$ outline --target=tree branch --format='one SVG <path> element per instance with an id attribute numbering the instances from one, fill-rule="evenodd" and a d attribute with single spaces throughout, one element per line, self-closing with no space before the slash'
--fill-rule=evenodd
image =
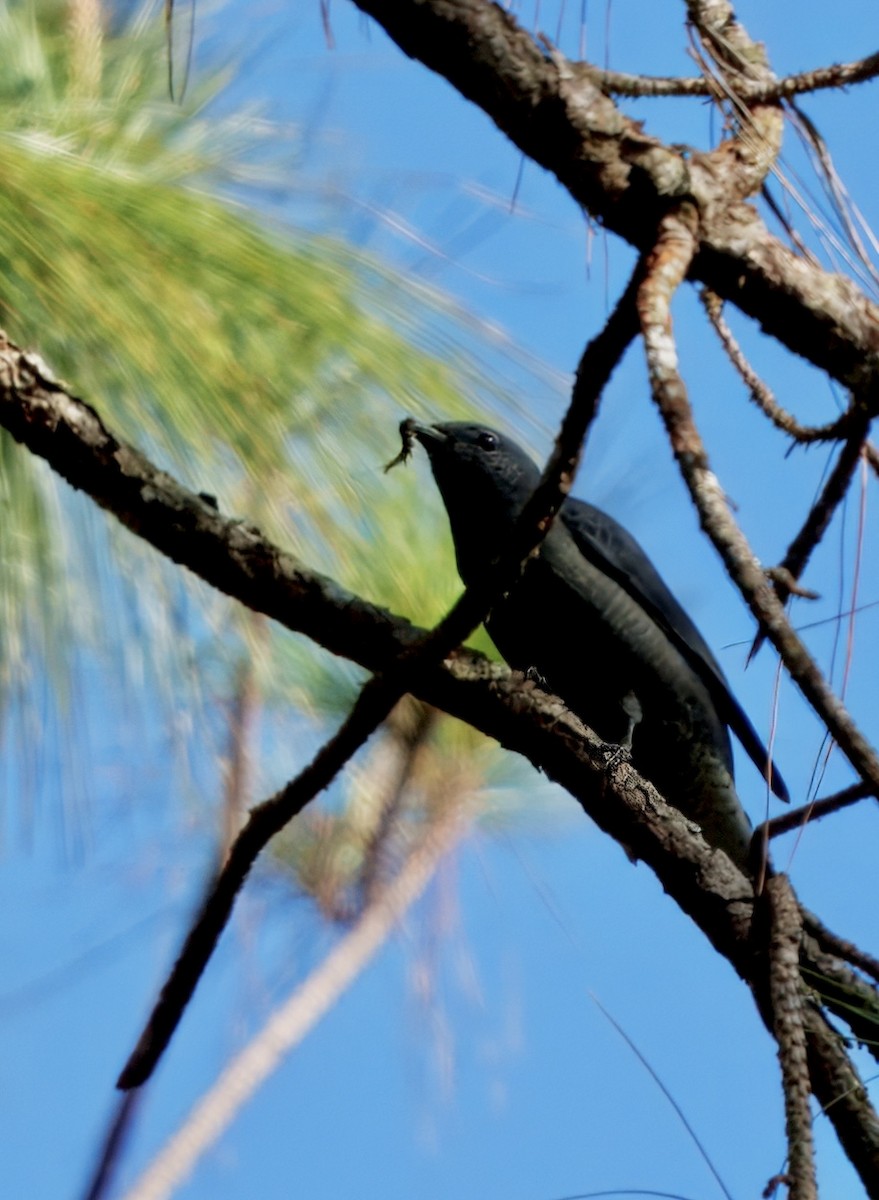
<path id="1" fill-rule="evenodd" d="M 838 88 L 873 79 L 879 74 L 879 51 L 847 64 L 836 64 L 815 68 L 770 81 L 742 80 L 736 84 L 736 93 L 742 101 L 754 103 L 786 99 L 796 95 L 831 88 Z M 663 77 L 630 73 L 605 69 L 584 62 L 579 64 L 601 90 L 607 93 L 631 97 L 706 96 L 717 95 L 711 80 L 703 75 L 691 77 Z"/>
<path id="2" fill-rule="evenodd" d="M 770 916 L 769 991 L 784 1089 L 788 1154 L 789 1200 L 817 1200 L 812 1119 L 809 1105 L 810 1089 L 803 1007 L 803 987 L 799 967 L 799 951 L 802 932 L 802 915 L 786 877 L 778 874 L 767 881 L 766 892 Z"/>
<path id="3" fill-rule="evenodd" d="M 696 248 L 696 213 L 690 204 L 670 212 L 661 223 L 656 248 L 648 261 L 647 274 L 638 299 L 652 393 L 666 426 L 672 449 L 699 515 L 702 526 L 720 554 L 727 569 L 763 629 L 780 654 L 789 673 L 861 778 L 879 795 L 879 757 L 827 683 L 817 664 L 790 624 L 784 610 L 747 541 L 731 515 L 720 485 L 710 468 L 707 453 L 694 421 L 684 382 L 680 375 L 671 324 L 670 301 L 675 289 L 683 279 Z"/>
<path id="4" fill-rule="evenodd" d="M 729 197 L 741 195 L 735 184 L 736 156 L 714 151 L 708 154 L 671 147 L 644 133 L 639 123 L 624 116 L 586 72 L 557 53 L 549 59 L 506 10 L 484 0 L 355 0 L 357 6 L 377 20 L 404 52 L 445 77 L 466 98 L 481 107 L 520 150 L 557 176 L 576 202 L 604 226 L 640 250 L 648 251 L 668 202 L 685 196 L 692 198 L 700 213 L 699 241 L 689 272 L 761 324 L 765 331 L 848 387 L 872 387 L 871 395 L 879 397 L 879 311 L 849 279 L 820 269 L 772 237 L 753 206 Z"/>
<path id="5" fill-rule="evenodd" d="M 700 290 L 700 299 L 729 359 L 748 389 L 750 397 L 776 428 L 791 436 L 795 441 L 806 444 L 819 442 L 839 440 L 847 436 L 853 419 L 854 409 L 850 408 L 834 420 L 821 426 L 804 426 L 789 412 L 779 404 L 773 393 L 750 364 L 723 315 L 723 300 L 706 286 Z"/>
<path id="6" fill-rule="evenodd" d="M 856 405 L 849 411 L 851 431 L 819 496 L 807 515 L 801 528 L 790 544 L 781 563 L 770 572 L 778 600 L 784 605 L 791 594 L 805 594 L 815 598 L 815 593 L 804 593 L 797 587 L 798 581 L 808 563 L 812 553 L 824 536 L 835 512 L 844 499 L 857 466 L 865 450 L 865 442 L 870 420 L 861 406 Z M 761 629 L 756 634 L 748 656 L 749 663 L 765 641 L 765 632 Z"/>
<path id="7" fill-rule="evenodd" d="M 759 834 L 761 829 L 766 839 L 773 839 L 785 833 L 803 828 L 806 824 L 836 813 L 873 795 L 870 785 L 858 782 L 829 797 L 823 798 L 784 813 L 767 821 L 754 833 Z"/>

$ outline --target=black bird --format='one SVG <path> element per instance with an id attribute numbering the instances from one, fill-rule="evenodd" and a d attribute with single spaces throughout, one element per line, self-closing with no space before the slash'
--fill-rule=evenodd
<path id="1" fill-rule="evenodd" d="M 588 503 L 567 498 L 537 555 L 527 563 L 519 580 L 493 607 L 485 625 L 510 667 L 534 673 L 604 740 L 629 746 L 634 766 L 657 787 L 663 796 L 701 826 L 706 839 L 744 866 L 752 830 L 735 791 L 729 729 L 733 732 L 779 798 L 787 800 L 787 790 L 749 719 L 731 693 L 722 671 L 704 640 L 633 537 L 611 517 Z M 426 451 L 449 517 L 459 573 L 465 585 L 471 583 L 506 544 L 515 521 L 540 479 L 538 467 L 515 442 L 491 429 L 467 422 L 426 426 L 404 421 L 404 437 L 416 437 Z"/>

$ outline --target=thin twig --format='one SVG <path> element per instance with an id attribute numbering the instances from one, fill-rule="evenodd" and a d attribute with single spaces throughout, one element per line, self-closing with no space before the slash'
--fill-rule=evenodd
<path id="1" fill-rule="evenodd" d="M 770 840 L 803 827 L 842 810 L 862 800 L 875 795 L 873 790 L 868 784 L 858 783 L 821 800 L 817 800 L 780 815 L 765 822 L 755 832 L 755 837 L 764 835 Z"/>
<path id="2" fill-rule="evenodd" d="M 92 1175 L 83 1194 L 83 1200 L 100 1200 L 106 1193 L 121 1157 L 127 1139 L 132 1129 L 137 1108 L 142 1099 L 142 1095 L 138 1093 L 129 1093 L 117 1097 L 114 1111 L 108 1125 L 104 1139 L 99 1151 Z"/>
<path id="3" fill-rule="evenodd" d="M 879 52 L 846 64 L 835 64 L 797 73 L 769 82 L 746 80 L 737 83 L 736 90 L 742 100 L 750 102 L 768 102 L 822 89 L 837 88 L 872 79 L 879 75 Z M 586 63 L 578 63 L 578 67 L 599 87 L 607 93 L 633 97 L 692 96 L 708 96 L 716 94 L 711 80 L 703 76 L 691 77 L 674 77 L 645 75 L 608 70 Z"/>
<path id="4" fill-rule="evenodd" d="M 779 567 L 773 570 L 773 584 L 780 602 L 784 604 L 792 592 L 797 591 L 796 584 L 803 572 L 814 550 L 823 538 L 838 507 L 844 500 L 858 464 L 862 458 L 864 443 L 871 419 L 863 406 L 855 406 L 851 411 L 851 432 L 818 498 L 810 510 L 800 530 L 791 542 Z M 748 656 L 749 663 L 766 639 L 762 629 L 757 632 Z"/>
<path id="5" fill-rule="evenodd" d="M 854 1036 L 875 1059 L 879 1062 L 879 993 L 874 983 L 864 979 L 834 952 L 827 952 L 811 934 L 804 933 L 802 938 L 801 963 L 803 981 L 809 986 L 825 1008 L 848 1026 Z"/>
<path id="6" fill-rule="evenodd" d="M 843 501 L 862 455 L 863 444 L 871 419 L 863 407 L 857 406 L 851 410 L 848 438 L 818 498 L 807 515 L 800 530 L 791 542 L 780 564 L 781 569 L 786 572 L 796 581 L 800 578 L 813 552 L 823 537 L 837 508 Z M 782 602 L 786 599 L 785 586 L 777 582 L 776 589 Z"/>
<path id="7" fill-rule="evenodd" d="M 805 928 L 826 951 L 842 959 L 871 977 L 875 982 L 879 983 L 879 960 L 863 951 L 852 942 L 839 936 L 827 928 L 817 915 L 804 908 L 803 913 Z"/>
<path id="8" fill-rule="evenodd" d="M 763 381 L 750 364 L 723 315 L 723 300 L 709 288 L 703 287 L 700 292 L 700 297 L 707 314 L 731 362 L 748 388 L 750 397 L 778 429 L 788 434 L 798 442 L 807 443 L 839 440 L 848 433 L 853 417 L 853 409 L 848 410 L 833 421 L 821 426 L 804 426 L 790 413 L 779 404 L 771 390 Z"/>

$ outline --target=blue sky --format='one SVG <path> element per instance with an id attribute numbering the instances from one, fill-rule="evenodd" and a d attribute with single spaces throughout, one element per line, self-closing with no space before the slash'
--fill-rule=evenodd
<path id="1" fill-rule="evenodd" d="M 783 1162 L 782 1119 L 774 1049 L 745 990 L 649 875 L 593 829 L 571 801 L 549 819 L 473 835 L 379 958 L 254 1100 L 177 1195 L 187 1199 L 310 1197 L 543 1200 L 602 1189 L 651 1188 L 697 1198 L 721 1193 L 658 1086 L 592 1001 L 593 994 L 618 1021 L 686 1112 L 734 1198 L 756 1195 Z M 573 203 L 551 178 L 527 163 L 512 207 L 520 156 L 482 116 L 339 1 L 330 8 L 336 49 L 325 47 L 318 4 L 232 4 L 222 17 L 199 17 L 200 59 L 244 50 L 244 65 L 227 102 L 260 101 L 269 116 L 305 134 L 301 193 L 278 202 L 281 213 L 336 230 L 440 287 L 554 371 L 559 384 L 531 397 L 535 419 L 520 431 L 540 453 L 564 403 L 563 382 L 626 276 L 632 253 L 586 229 Z M 48 801 L 27 828 L 14 819 L 0 876 L 0 943 L 7 966 L 0 1004 L 0 1126 L 7 1132 L 3 1175 L 8 1196 L 75 1197 L 112 1104 L 114 1078 L 176 947 L 211 851 L 210 825 L 176 766 L 161 711 L 147 712 L 136 730 L 114 726 L 97 684 L 84 698 L 95 730 L 87 835 L 73 851 L 59 838 Z M 608 508 L 637 533 L 711 642 L 758 727 L 768 724 L 774 668 L 768 652 L 745 675 L 741 668 L 751 623 L 698 531 L 647 396 L 640 356 L 633 350 L 613 382 L 577 490 Z M 305 904 L 256 878 L 144 1103 L 122 1176 L 130 1182 L 235 1050 L 332 941 Z M 708 334 L 693 296 L 676 305 L 685 375 L 717 469 L 760 555 L 780 556 L 822 474 L 824 452 L 799 453 L 785 465 L 783 439 L 766 435 Z M 875 949 L 875 809 L 866 808 L 830 821 L 799 844 L 791 871 L 804 899 L 840 932 Z M 870 2 L 757 4 L 737 8 L 780 72 L 863 55 L 875 45 L 876 10 Z M 682 29 L 667 32 L 673 6 L 634 0 L 586 5 L 589 55 L 621 69 L 691 73 Z M 863 150 L 875 116 L 875 84 L 808 103 L 859 206 L 878 225 L 875 159 Z M 752 357 L 784 401 L 808 419 L 825 419 L 837 410 L 828 382 L 739 323 Z M 800 698 L 783 690 L 776 747 L 795 796 L 804 794 L 820 737 Z M 875 609 L 859 619 L 850 699 L 856 715 L 875 736 Z M 700 145 L 710 134 L 705 106 L 672 101 L 633 109 L 660 135 Z M 860 1195 L 821 1120 L 816 1123 L 826 1195 Z M 426 958 L 432 965 L 439 998 L 427 1006 L 413 994 L 413 969 Z M 879 599 L 874 538 L 865 545 L 861 600 Z M 753 815 L 761 814 L 761 782 L 741 764 L 741 796 Z M 567 5 L 560 41 L 575 55 L 580 5 Z M 819 557 L 815 578 L 836 578 L 839 537 Z M 39 791 L 51 795 L 61 763 L 48 761 Z M 435 946 L 432 934 L 452 904 L 451 932 Z M 849 779 L 837 755 L 824 790 Z M 826 664 L 831 633 L 822 631 L 811 643 Z M 542 26 L 554 35 L 558 8 L 543 4 Z M 850 573 L 854 512 L 847 513 L 846 570 Z M 829 592 L 815 615 L 832 614 L 839 598 Z M 198 783 L 210 795 L 211 766 L 201 763 Z M 525 380 L 495 349 L 498 369 Z M 422 462 L 426 503 L 437 502 Z M 807 172 L 795 150 L 790 169 Z"/>

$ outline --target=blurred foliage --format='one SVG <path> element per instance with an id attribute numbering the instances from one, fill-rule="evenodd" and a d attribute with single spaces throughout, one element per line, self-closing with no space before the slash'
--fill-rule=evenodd
<path id="1" fill-rule="evenodd" d="M 369 572 L 355 566 L 378 527 L 391 534 L 387 564 L 403 563 L 392 551 L 409 543 L 393 533 L 394 514 L 411 510 L 412 486 L 385 487 L 378 467 L 394 446 L 398 416 L 411 409 L 464 412 L 456 368 L 424 352 L 406 336 L 416 319 L 403 281 L 394 280 L 335 242 L 261 228 L 255 218 L 205 191 L 218 164 L 230 164 L 247 128 L 240 120 L 210 121 L 204 105 L 221 83 L 215 80 L 178 107 L 168 101 L 162 22 L 140 18 L 116 35 L 99 39 L 102 68 L 97 95 L 76 91 L 69 5 L 28 3 L 0 7 L 0 42 L 8 69 L 0 82 L 4 127 L 0 132 L 0 157 L 5 183 L 0 200 L 0 258 L 4 279 L 0 318 L 12 338 L 36 347 L 73 389 L 98 403 L 108 421 L 230 509 L 250 515 L 314 564 L 368 590 Z M 78 536 L 74 529 L 59 530 L 67 504 L 53 502 L 51 478 L 4 439 L 2 557 L 6 616 L 23 615 L 29 582 L 39 581 L 48 644 L 70 645 L 52 634 L 56 594 L 68 584 L 57 547 Z M 401 571 L 382 569 L 384 602 L 409 607 Z M 11 641 L 17 623 L 6 620 L 5 665 L 16 658 Z"/>
<path id="2" fill-rule="evenodd" d="M 95 2 L 33 1 L 0 5 L 0 168 L 5 182 L 0 194 L 0 322 L 14 341 L 36 349 L 75 392 L 96 405 L 110 424 L 196 488 L 215 495 L 223 511 L 247 516 L 313 566 L 370 598 L 425 624 L 438 618 L 459 590 L 443 515 L 420 466 L 382 475 L 381 467 L 396 451 L 399 418 L 471 416 L 504 399 L 482 364 L 473 331 L 451 316 L 447 301 L 336 240 L 270 222 L 222 195 L 239 178 L 255 182 L 247 153 L 266 131 L 242 114 L 214 119 L 210 105 L 229 76 L 191 81 L 183 103 L 170 102 L 164 29 L 155 5 L 118 28 L 109 28 Z M 289 729 L 292 709 L 311 718 L 335 716 L 349 704 L 361 674 L 300 639 L 269 626 L 180 572 L 84 502 L 33 458 L 0 434 L 0 706 L 49 675 L 63 704 L 78 659 L 99 649 L 112 663 L 106 687 L 124 692 L 129 704 L 159 688 L 178 728 L 204 751 L 205 711 L 213 707 L 215 752 L 227 759 L 236 733 L 227 727 L 243 663 L 250 702 L 282 713 Z M 485 758 L 479 739 L 462 726 L 446 724 L 430 741 L 462 766 L 468 754 Z M 260 759 L 273 751 L 270 737 L 258 745 Z"/>

